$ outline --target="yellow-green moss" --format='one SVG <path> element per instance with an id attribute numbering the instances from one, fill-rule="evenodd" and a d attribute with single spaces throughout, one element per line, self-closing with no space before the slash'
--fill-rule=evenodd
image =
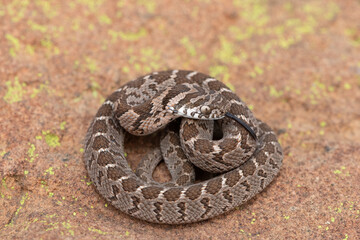
<path id="1" fill-rule="evenodd" d="M 42 14 L 46 16 L 48 18 L 52 18 L 58 15 L 59 14 L 56 9 L 57 4 L 53 4 L 51 1 L 41 0 L 35 0 L 35 4 L 42 10 Z"/>
<path id="2" fill-rule="evenodd" d="M 23 95 L 25 94 L 25 90 L 23 88 L 27 85 L 24 83 L 20 83 L 18 79 L 18 77 L 15 77 L 13 81 L 6 81 L 5 84 L 7 88 L 7 90 L 5 94 L 4 99 L 6 102 L 11 103 L 18 102 L 23 100 Z"/>
<path id="3" fill-rule="evenodd" d="M 183 37 L 180 41 L 180 42 L 185 48 L 190 55 L 191 56 L 196 56 L 196 50 L 194 45 L 189 39 L 189 37 Z"/>
<path id="4" fill-rule="evenodd" d="M 53 167 L 48 167 L 50 168 L 46 169 L 44 175 L 49 174 L 50 175 L 54 175 Z"/>
<path id="5" fill-rule="evenodd" d="M 35 22 L 31 20 L 28 20 L 27 23 L 31 30 L 35 31 L 39 31 L 39 32 L 43 33 L 47 32 L 47 27 L 46 25 L 42 25 Z"/>
<path id="6" fill-rule="evenodd" d="M 215 53 L 215 57 L 224 63 L 229 64 L 239 65 L 241 63 L 245 60 L 247 59 L 247 54 L 244 52 L 236 53 L 235 55 L 235 48 L 232 42 L 228 40 L 223 36 L 221 36 L 220 39 L 220 47 Z"/>
<path id="7" fill-rule="evenodd" d="M 21 43 L 20 45 L 20 40 L 14 36 L 10 34 L 6 34 L 5 37 L 8 41 L 11 46 L 12 46 L 9 50 L 9 54 L 13 57 L 15 57 L 20 49 Z"/>
<path id="8" fill-rule="evenodd" d="M 99 229 L 94 228 L 90 227 L 88 227 L 88 230 L 92 232 L 95 232 L 99 234 L 104 235 L 108 234 L 108 232 L 104 232 Z"/>
<path id="9" fill-rule="evenodd" d="M 269 92 L 270 96 L 275 97 L 281 97 L 283 95 L 283 91 L 282 90 L 278 90 L 273 86 L 271 86 L 273 85 L 269 86 Z"/>
<path id="10" fill-rule="evenodd" d="M 109 30 L 108 33 L 112 38 L 112 41 L 115 42 L 119 38 L 125 41 L 136 41 L 146 36 L 147 35 L 147 31 L 145 28 L 141 28 L 136 32 L 128 32 Z"/>
<path id="11" fill-rule="evenodd" d="M 49 131 L 42 131 L 42 135 L 43 134 L 45 138 L 45 142 L 46 142 L 48 146 L 53 147 L 55 147 L 60 146 L 59 137 L 55 134 L 54 134 Z"/>
<path id="12" fill-rule="evenodd" d="M 154 13 L 155 11 L 156 5 L 156 1 L 152 0 L 137 0 L 137 4 L 144 6 L 149 13 Z"/>
<path id="13" fill-rule="evenodd" d="M 64 130 L 67 123 L 68 122 L 64 121 L 60 123 L 60 129 L 63 130 Z"/>
<path id="14" fill-rule="evenodd" d="M 96 60 L 92 58 L 88 57 L 86 57 L 85 60 L 86 64 L 86 68 L 92 73 L 96 72 L 98 69 L 98 65 Z"/>
<path id="15" fill-rule="evenodd" d="M 3 157 L 7 152 L 4 150 L 3 149 L 0 153 L 0 157 Z"/>
<path id="16" fill-rule="evenodd" d="M 35 151 L 36 149 L 34 144 L 30 143 L 29 144 L 29 148 L 27 152 L 28 157 L 24 159 L 30 162 L 33 162 L 34 161 L 37 156 L 38 158 L 38 154 L 35 153 Z"/>
<path id="17" fill-rule="evenodd" d="M 72 227 L 69 220 L 66 222 L 62 222 L 62 226 L 66 229 L 67 229 L 71 236 L 74 236 L 74 230 L 72 230 Z"/>
<path id="18" fill-rule="evenodd" d="M 112 22 L 111 18 L 110 18 L 105 14 L 103 14 L 99 16 L 98 19 L 98 20 L 101 24 L 110 25 Z"/>

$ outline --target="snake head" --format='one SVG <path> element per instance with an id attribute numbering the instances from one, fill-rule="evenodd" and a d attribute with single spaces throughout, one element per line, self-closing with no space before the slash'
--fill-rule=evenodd
<path id="1" fill-rule="evenodd" d="M 200 99 L 196 100 L 198 101 L 192 102 L 190 101 L 186 103 L 181 105 L 173 106 L 168 105 L 166 108 L 168 112 L 182 117 L 196 119 L 209 120 L 213 120 L 222 119 L 225 115 L 228 110 L 229 110 L 230 104 L 222 98 L 216 97 L 211 102 L 208 98 Z"/>

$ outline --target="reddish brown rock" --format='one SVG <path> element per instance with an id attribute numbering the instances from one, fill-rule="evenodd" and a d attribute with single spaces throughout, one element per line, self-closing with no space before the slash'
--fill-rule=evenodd
<path id="1" fill-rule="evenodd" d="M 181 239 L 360 239 L 360 167 L 360 90 L 360 2 L 352 0 L 268 1 L 238 0 L 230 1 L 94 1 L 9 1 L 0 4 L 0 175 L 0 239 L 158 239 L 162 238 Z M 101 198 L 89 181 L 82 159 L 85 133 L 103 100 L 124 83 L 150 71 L 174 68 L 195 70 L 209 74 L 221 80 L 234 90 L 253 110 L 256 116 L 266 122 L 277 131 L 285 154 L 284 163 L 279 176 L 265 191 L 236 210 L 207 221 L 183 226 L 165 226 L 146 223 L 122 214 Z M 149 137 L 127 143 L 129 160 L 133 167 L 153 144 L 153 139 Z M 169 174 L 160 166 L 154 177 L 164 182 Z"/>

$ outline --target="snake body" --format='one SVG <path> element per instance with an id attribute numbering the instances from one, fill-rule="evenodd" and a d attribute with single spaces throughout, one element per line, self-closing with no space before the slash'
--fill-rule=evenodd
<path id="1" fill-rule="evenodd" d="M 264 189 L 280 171 L 283 155 L 275 134 L 268 125 L 254 117 L 245 104 L 228 88 L 222 83 L 207 75 L 193 71 L 173 70 L 152 73 L 129 82 L 110 95 L 99 109 L 86 134 L 84 161 L 90 177 L 99 193 L 115 207 L 132 216 L 150 222 L 172 224 L 180 224 L 201 221 L 226 212 L 245 202 Z M 124 138 L 126 134 L 145 135 L 161 131 L 160 147 L 157 147 L 141 161 L 135 173 L 129 166 L 124 153 Z M 152 179 L 153 170 L 163 158 L 172 176 L 171 182 L 159 183 Z M 204 171 L 214 173 L 215 177 L 202 181 L 196 181 L 194 165 Z M 229 113 L 247 125 L 242 125 L 230 118 L 224 117 Z"/>

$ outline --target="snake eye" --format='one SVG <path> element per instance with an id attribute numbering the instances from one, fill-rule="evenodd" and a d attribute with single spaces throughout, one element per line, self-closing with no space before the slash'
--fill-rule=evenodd
<path id="1" fill-rule="evenodd" d="M 205 115 L 209 115 L 211 112 L 210 107 L 208 106 L 201 106 L 200 109 L 201 113 Z"/>

